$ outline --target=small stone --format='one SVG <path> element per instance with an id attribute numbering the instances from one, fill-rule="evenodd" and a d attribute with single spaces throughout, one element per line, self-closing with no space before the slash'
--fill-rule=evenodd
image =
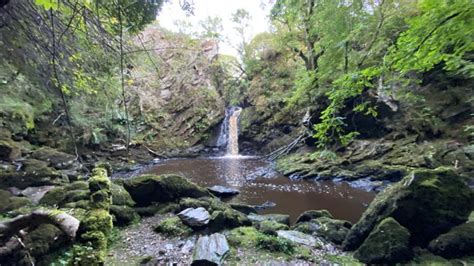
<path id="1" fill-rule="evenodd" d="M 276 203 L 269 201 L 268 201 L 264 202 L 265 203 L 259 205 L 255 205 L 254 208 L 258 210 L 262 210 L 272 208 L 276 206 Z"/>
<path id="2" fill-rule="evenodd" d="M 240 193 L 237 189 L 227 187 L 219 185 L 216 185 L 209 188 L 207 188 L 209 192 L 218 197 L 227 197 L 234 196 Z"/>
<path id="3" fill-rule="evenodd" d="M 188 208 L 179 213 L 178 212 L 178 216 L 183 222 L 185 224 L 192 227 L 199 227 L 204 226 L 208 224 L 210 220 L 210 215 L 208 211 L 202 207 L 198 207 L 200 208 Z"/>

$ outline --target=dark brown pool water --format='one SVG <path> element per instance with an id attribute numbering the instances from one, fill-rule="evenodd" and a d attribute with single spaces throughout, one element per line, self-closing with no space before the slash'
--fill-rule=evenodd
<path id="1" fill-rule="evenodd" d="M 188 178 L 202 186 L 222 185 L 238 189 L 241 193 L 229 201 L 257 205 L 270 201 L 276 203 L 275 207 L 263 210 L 259 213 L 280 213 L 289 214 L 293 223 L 299 214 L 306 210 L 317 209 L 327 209 L 337 218 L 356 222 L 374 197 L 374 193 L 354 188 L 345 183 L 335 183 L 330 181 L 292 180 L 274 171 L 271 164 L 258 158 L 246 157 L 229 158 L 225 157 L 216 157 L 214 158 L 178 159 L 164 160 L 145 170 L 141 173 L 167 174 L 178 173 Z"/>

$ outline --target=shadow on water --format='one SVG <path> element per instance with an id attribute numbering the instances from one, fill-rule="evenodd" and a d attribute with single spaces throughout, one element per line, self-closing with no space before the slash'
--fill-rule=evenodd
<path id="1" fill-rule="evenodd" d="M 329 181 L 298 180 L 293 181 L 273 170 L 270 163 L 254 157 L 231 156 L 227 157 L 219 157 L 188 159 L 174 159 L 162 161 L 150 168 L 146 169 L 144 173 L 164 174 L 179 173 L 202 186 L 223 185 L 240 190 L 240 194 L 230 201 L 256 205 L 269 201 L 276 203 L 276 207 L 270 209 L 262 210 L 261 213 L 289 213 L 292 223 L 302 211 L 313 209 L 327 209 L 337 218 L 356 222 L 374 197 L 374 193 L 354 188 L 345 183 L 336 183 Z"/>

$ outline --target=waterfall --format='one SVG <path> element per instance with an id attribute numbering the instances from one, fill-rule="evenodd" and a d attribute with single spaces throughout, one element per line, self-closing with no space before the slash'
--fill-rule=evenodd
<path id="1" fill-rule="evenodd" d="M 228 123 L 228 134 L 227 151 L 227 155 L 238 155 L 239 153 L 238 140 L 238 119 L 242 110 L 240 107 L 234 107 L 232 111 L 229 118 Z"/>
<path id="2" fill-rule="evenodd" d="M 238 107 L 229 107 L 225 113 L 225 117 L 220 127 L 220 132 L 216 143 L 218 148 L 222 148 L 226 147 L 226 156 L 235 156 L 239 154 L 238 139 L 238 124 L 239 118 L 242 108 Z"/>

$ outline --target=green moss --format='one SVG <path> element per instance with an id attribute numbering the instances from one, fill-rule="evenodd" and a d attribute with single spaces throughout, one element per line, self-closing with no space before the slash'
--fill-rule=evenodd
<path id="1" fill-rule="evenodd" d="M 97 192 L 98 191 L 104 191 L 104 190 L 110 193 L 111 187 L 111 182 L 109 178 L 107 177 L 107 173 L 106 169 L 100 168 L 94 168 L 92 174 L 92 175 L 88 183 L 89 183 L 89 190 L 93 193 Z"/>
<path id="2" fill-rule="evenodd" d="M 24 241 L 25 245 L 27 246 L 29 251 L 32 256 L 39 256 L 43 255 L 47 253 L 51 250 L 55 248 L 60 246 L 65 240 L 63 233 L 60 229 L 55 226 L 51 224 L 41 224 L 35 229 L 29 233 L 27 235 Z"/>
<path id="3" fill-rule="evenodd" d="M 317 229 L 313 233 L 322 237 L 327 240 L 338 245 L 342 243 L 349 232 L 350 227 L 351 229 L 351 224 L 347 221 L 342 220 L 332 219 L 328 217 L 319 217 L 321 218 L 314 219 L 308 222 L 314 224 Z"/>
<path id="4" fill-rule="evenodd" d="M 1 140 L 0 138 L 0 159 L 3 160 L 12 161 L 17 159 L 22 156 L 21 155 L 21 149 L 19 145 L 15 142 L 11 140 Z"/>
<path id="5" fill-rule="evenodd" d="M 112 200 L 109 192 L 105 190 L 101 190 L 95 192 L 90 195 L 91 205 L 93 208 L 97 208 L 106 209 L 110 208 L 111 204 L 112 204 Z"/>
<path id="6" fill-rule="evenodd" d="M 11 194 L 9 191 L 3 190 L 0 189 L 0 214 L 8 209 L 9 200 L 12 195 Z"/>
<path id="7" fill-rule="evenodd" d="M 135 202 L 141 206 L 144 206 L 159 202 L 160 203 L 172 202 L 185 197 L 197 198 L 210 195 L 207 190 L 194 184 L 184 177 L 175 175 L 164 175 L 160 176 L 150 175 L 144 175 L 124 181 L 124 188 L 128 191 Z"/>
<path id="8" fill-rule="evenodd" d="M 76 181 L 66 186 L 66 190 L 70 191 L 75 190 L 88 190 L 89 188 L 88 182 L 84 181 Z"/>
<path id="9" fill-rule="evenodd" d="M 344 250 L 353 250 L 357 248 L 379 222 L 387 217 L 392 217 L 411 232 L 411 241 L 416 245 L 424 246 L 435 237 L 453 227 L 466 221 L 474 206 L 474 197 L 472 192 L 461 177 L 451 170 L 446 168 L 438 168 L 433 170 L 420 170 L 414 171 L 399 182 L 386 189 L 376 197 L 357 224 L 353 226 L 344 243 Z"/>
<path id="10" fill-rule="evenodd" d="M 353 266 L 360 265 L 364 265 L 349 255 L 339 255 L 326 254 L 323 258 L 328 261 L 335 264 L 340 265 L 355 265 Z"/>
<path id="11" fill-rule="evenodd" d="M 333 218 L 332 214 L 327 210 L 323 209 L 324 210 L 309 210 L 302 213 L 297 219 L 296 223 L 304 222 L 309 221 L 313 219 L 318 219 L 316 218 L 324 217 Z"/>
<path id="12" fill-rule="evenodd" d="M 230 245 L 235 246 L 240 246 L 250 248 L 255 247 L 257 244 L 258 236 L 263 235 L 256 228 L 252 227 L 239 227 L 232 230 L 228 233 L 227 240 L 228 240 Z"/>
<path id="13" fill-rule="evenodd" d="M 180 210 L 183 210 L 189 208 L 195 208 L 202 207 L 209 211 L 211 204 L 211 203 L 208 198 L 184 198 L 180 200 L 179 203 Z M 219 210 L 222 208 L 218 208 Z"/>
<path id="14" fill-rule="evenodd" d="M 64 187 L 56 187 L 47 192 L 40 200 L 39 203 L 43 205 L 52 206 L 60 206 L 63 201 L 65 200 L 66 196 L 66 188 Z"/>
<path id="15" fill-rule="evenodd" d="M 80 201 L 66 203 L 62 206 L 65 208 L 76 208 L 85 209 L 89 209 L 91 205 L 89 200 L 78 200 Z"/>
<path id="16" fill-rule="evenodd" d="M 413 255 L 410 246 L 410 235 L 409 231 L 392 218 L 390 217 L 383 220 L 370 234 L 360 247 L 354 254 L 354 257 L 362 262 L 370 264 L 390 264 L 410 261 Z"/>
<path id="17" fill-rule="evenodd" d="M 88 211 L 86 215 L 86 217 L 81 223 L 81 231 L 85 232 L 92 231 L 98 231 L 102 232 L 106 234 L 112 229 L 113 225 L 113 219 L 112 217 L 107 210 L 101 209 L 93 209 L 95 210 Z"/>
<path id="18" fill-rule="evenodd" d="M 135 204 L 129 193 L 125 190 L 123 186 L 118 184 L 112 183 L 111 186 L 112 200 L 112 204 L 115 205 L 119 205 L 134 206 Z"/>
<path id="19" fill-rule="evenodd" d="M 97 249 L 106 249 L 107 247 L 107 239 L 106 235 L 102 232 L 98 231 L 89 231 L 89 232 L 82 234 L 81 237 L 83 242 Z"/>
<path id="20" fill-rule="evenodd" d="M 210 222 L 210 229 L 213 231 L 219 231 L 225 228 L 233 228 L 241 226 L 246 226 L 251 225 L 251 221 L 243 214 L 231 208 L 227 208 L 221 211 L 216 211 L 212 212 Z"/>
<path id="21" fill-rule="evenodd" d="M 192 233 L 192 229 L 188 226 L 184 225 L 179 217 L 174 216 L 172 217 L 166 218 L 160 222 L 161 223 L 155 228 L 155 232 L 163 234 L 170 237 L 185 236 L 189 235 Z"/>
<path id="22" fill-rule="evenodd" d="M 8 211 L 13 210 L 15 210 L 26 206 L 30 206 L 31 205 L 31 201 L 28 198 L 24 197 L 16 197 L 14 196 L 9 198 L 9 201 L 7 209 Z"/>
<path id="23" fill-rule="evenodd" d="M 73 257 L 71 261 L 73 265 L 87 266 L 92 265 L 104 265 L 106 260 L 106 256 L 107 254 L 106 250 L 101 249 L 97 249 L 92 246 L 83 244 L 75 244 L 72 249 Z"/>
<path id="24" fill-rule="evenodd" d="M 288 230 L 289 228 L 286 224 L 282 224 L 275 221 L 269 220 L 265 220 L 259 223 L 258 223 L 257 227 L 260 232 L 265 233 L 263 234 L 275 235 L 277 234 L 276 231 L 281 230 Z"/>
<path id="25" fill-rule="evenodd" d="M 430 251 L 437 255 L 447 258 L 461 258 L 459 257 L 474 255 L 474 222 L 469 222 L 464 224 L 457 226 L 453 228 L 448 232 L 439 236 L 435 239 L 430 242 L 429 247 Z"/>
<path id="26" fill-rule="evenodd" d="M 138 215 L 134 209 L 128 206 L 120 206 L 112 205 L 110 208 L 110 212 L 114 217 L 114 224 L 121 226 L 128 225 L 133 223 L 139 220 L 139 216 Z"/>
<path id="27" fill-rule="evenodd" d="M 421 265 L 432 266 L 436 266 L 455 265 L 442 257 L 438 256 L 437 256 L 425 250 L 424 250 L 417 252 L 416 256 L 414 257 L 412 261 L 411 261 L 406 265 Z"/>
<path id="28" fill-rule="evenodd" d="M 263 249 L 270 252 L 280 252 L 289 255 L 293 254 L 295 251 L 295 245 L 290 241 L 286 239 L 268 235 L 260 234 L 258 234 L 256 238 L 257 244 L 256 242 L 256 247 L 260 249 Z"/>
<path id="29" fill-rule="evenodd" d="M 87 200 L 89 197 L 89 191 L 85 190 L 70 190 L 72 191 L 67 191 L 65 195 L 65 199 L 63 199 L 67 202 L 74 202 L 83 200 Z"/>

